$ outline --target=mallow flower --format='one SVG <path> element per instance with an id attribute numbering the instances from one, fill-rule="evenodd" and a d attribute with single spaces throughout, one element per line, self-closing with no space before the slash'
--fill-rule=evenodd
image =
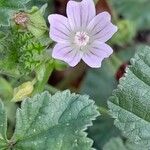
<path id="1" fill-rule="evenodd" d="M 57 43 L 54 48 L 52 53 L 52 57 L 56 59 L 62 60 L 69 64 L 69 65 L 73 67 L 77 65 L 80 61 L 82 59 L 87 65 L 91 67 L 96 68 L 100 67 L 103 59 L 109 57 L 113 52 L 112 48 L 108 45 L 105 42 L 110 39 L 117 30 L 117 27 L 111 23 L 111 17 L 109 13 L 107 12 L 103 12 L 97 15 L 96 16 L 96 11 L 95 6 L 93 0 L 83 0 L 80 2 L 76 2 L 71 0 L 67 3 L 66 14 L 67 12 L 67 17 L 61 15 L 55 14 L 49 15 L 48 19 L 50 24 L 50 38 L 56 42 L 58 42 Z"/>

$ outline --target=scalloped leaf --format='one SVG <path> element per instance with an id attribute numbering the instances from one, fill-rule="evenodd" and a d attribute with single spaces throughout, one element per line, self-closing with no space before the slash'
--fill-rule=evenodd
<path id="1" fill-rule="evenodd" d="M 136 27 L 139 29 L 149 29 L 150 25 L 150 17 L 149 12 L 150 8 L 150 4 L 149 0 L 110 0 L 115 8 L 118 12 L 120 14 L 125 18 L 130 20 L 134 22 Z"/>
<path id="2" fill-rule="evenodd" d="M 123 134 L 133 142 L 139 144 L 143 145 L 143 147 L 149 148 L 150 146 L 150 48 L 148 47 L 140 47 L 135 55 L 135 56 L 131 61 L 131 65 L 126 71 L 125 77 L 122 78 L 118 87 L 113 93 L 113 95 L 109 98 L 108 105 L 110 110 L 110 114 L 115 118 L 115 120 L 114 124 L 121 130 L 122 130 Z"/>
<path id="3" fill-rule="evenodd" d="M 16 126 L 15 132 L 11 140 L 14 143 L 13 148 L 15 150 L 28 150 L 26 149 L 39 150 L 43 149 L 46 150 L 60 150 L 58 149 L 65 150 L 92 150 L 91 145 L 92 147 L 92 140 L 86 137 L 88 135 L 84 132 L 87 128 L 87 127 L 92 125 L 92 119 L 93 121 L 98 114 L 95 106 L 93 101 L 87 96 L 81 96 L 77 94 L 71 94 L 68 90 L 63 92 L 58 92 L 52 96 L 46 92 L 27 99 L 22 103 L 21 108 L 17 111 Z"/>
<path id="4" fill-rule="evenodd" d="M 23 6 L 31 0 L 0 0 L 0 26 L 3 25 L 8 26 L 9 24 L 9 18 L 13 16 L 13 13 L 19 10 L 24 10 L 25 8 L 25 6 Z"/>

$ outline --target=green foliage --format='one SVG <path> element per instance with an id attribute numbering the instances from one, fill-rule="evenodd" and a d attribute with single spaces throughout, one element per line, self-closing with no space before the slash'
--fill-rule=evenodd
<path id="1" fill-rule="evenodd" d="M 13 94 L 13 89 L 11 85 L 8 81 L 1 77 L 0 78 L 0 97 L 2 97 L 4 99 L 11 99 Z"/>
<path id="2" fill-rule="evenodd" d="M 46 15 L 44 15 L 46 20 L 47 20 L 47 16 L 54 11 L 54 1 L 56 0 L 30 0 L 30 1 L 27 6 L 28 6 L 29 9 L 33 7 L 34 6 L 40 7 L 44 5 L 45 4 L 49 5 L 48 6 L 46 9 L 45 14 Z"/>
<path id="3" fill-rule="evenodd" d="M 5 144 L 4 149 L 21 150 L 28 150 L 26 149 L 39 150 L 43 149 L 46 150 L 52 149 L 73 150 L 92 150 L 91 145 L 92 147 L 92 140 L 86 137 L 88 135 L 84 132 L 87 128 L 87 127 L 92 125 L 92 121 L 98 116 L 98 113 L 95 106 L 93 101 L 87 96 L 82 96 L 75 94 L 71 94 L 68 90 L 63 92 L 58 92 L 52 96 L 46 92 L 37 95 L 32 98 L 28 98 L 25 100 L 23 102 L 20 109 L 17 110 L 16 122 L 16 126 L 14 134 L 10 141 L 8 141 L 8 144 Z M 6 139 L 6 116 L 3 105 L 4 104 L 0 103 L 0 136 L 0 146 L 4 143 L 1 141 Z"/>
<path id="4" fill-rule="evenodd" d="M 110 0 L 112 3 L 114 7 L 118 12 L 121 15 L 126 19 L 128 19 L 134 22 L 137 28 L 140 29 L 149 29 L 150 25 L 150 17 L 149 12 L 150 8 L 150 4 L 149 0 Z"/>
<path id="5" fill-rule="evenodd" d="M 99 106 L 107 107 L 107 100 L 112 93 L 113 89 L 116 88 L 118 83 L 116 79 L 115 78 L 115 74 L 121 64 L 128 62 L 133 55 L 134 53 L 134 47 L 130 47 L 132 48 L 125 49 L 114 55 L 110 58 L 104 61 L 101 68 L 99 69 L 93 69 L 89 70 L 81 87 L 81 93 L 86 93 L 95 100 L 96 104 Z M 113 120 L 108 116 L 104 116 L 99 118 L 95 121 L 93 126 L 90 128 L 89 133 L 91 138 L 94 139 L 95 143 L 95 147 L 99 150 L 101 150 L 103 146 L 111 137 L 119 135 L 119 131 L 115 128 L 113 124 Z"/>
<path id="6" fill-rule="evenodd" d="M 108 59 L 104 61 L 101 68 L 97 69 L 89 69 L 89 70 L 85 78 L 81 87 L 81 93 L 87 93 L 95 100 L 97 105 L 102 106 L 106 106 L 108 97 L 112 94 L 113 89 L 116 88 L 116 87 L 118 83 L 115 78 L 115 75 L 121 64 L 128 62 L 132 56 L 133 56 L 135 51 L 135 47 L 131 47 L 126 49 L 125 49 L 115 54 L 114 54 Z M 93 90 L 96 89 L 98 90 Z"/>
<path id="7" fill-rule="evenodd" d="M 4 108 L 4 106 L 1 100 L 0 101 L 0 149 L 2 150 L 6 144 L 7 142 L 6 133 L 7 127 L 7 123 L 6 112 Z"/>
<path id="8" fill-rule="evenodd" d="M 10 32 L 8 31 L 7 35 L 5 38 L 1 39 L 0 44 L 1 47 L 0 52 L 0 67 L 2 72 L 10 72 L 16 74 L 27 74 L 32 71 L 37 67 L 38 67 L 43 59 L 43 55 L 45 48 L 45 46 L 43 45 L 29 32 L 20 31 L 15 29 L 11 29 Z"/>
<path id="9" fill-rule="evenodd" d="M 119 20 L 117 23 L 118 31 L 113 37 L 111 40 L 112 45 L 113 44 L 116 44 L 122 46 L 126 44 L 131 43 L 136 33 L 134 23 L 128 20 Z"/>
<path id="10" fill-rule="evenodd" d="M 7 25 L 11 24 L 9 22 L 10 17 L 12 18 L 14 13 L 19 10 L 24 10 L 25 8 L 25 4 L 30 0 L 0 0 L 0 26 L 3 25 Z"/>
<path id="11" fill-rule="evenodd" d="M 46 3 L 50 3 L 54 1 L 52 0 L 30 0 L 29 4 L 28 5 L 32 6 L 36 6 L 40 7 Z"/>
<path id="12" fill-rule="evenodd" d="M 134 144 L 127 142 L 123 143 L 122 139 L 118 137 L 117 138 L 113 138 L 104 146 L 103 150 L 140 150 L 144 149 L 140 146 L 138 146 Z"/>
<path id="13" fill-rule="evenodd" d="M 123 133 L 123 134 L 133 142 L 142 145 L 144 150 L 144 146 L 146 150 L 150 147 L 150 91 L 150 58 L 150 49 L 149 47 L 145 47 L 141 46 L 138 50 L 133 59 L 131 59 L 131 65 L 126 71 L 125 77 L 122 78 L 118 87 L 113 93 L 108 102 L 109 110 L 110 108 L 110 113 L 115 119 L 115 123 L 114 123 Z"/>
<path id="14" fill-rule="evenodd" d="M 113 119 L 108 116 L 104 116 L 102 115 L 95 120 L 97 121 L 94 121 L 93 126 L 89 128 L 88 133 L 89 133 L 89 137 L 93 139 L 94 141 L 94 147 L 98 149 L 96 150 L 102 150 L 102 149 L 105 144 L 106 143 L 112 138 L 120 135 L 120 130 L 115 127 L 114 127 L 113 123 Z"/>
<path id="15" fill-rule="evenodd" d="M 103 150 L 127 150 L 123 143 L 123 141 L 119 138 L 113 138 L 104 146 Z"/>
<path id="16" fill-rule="evenodd" d="M 48 30 L 45 20 L 43 16 L 45 12 L 45 10 L 47 6 L 48 5 L 44 5 L 40 10 L 38 7 L 32 7 L 31 11 L 32 12 L 28 13 L 28 19 L 29 19 L 27 23 L 27 28 L 34 36 L 38 38 L 39 37 L 40 37 Z"/>

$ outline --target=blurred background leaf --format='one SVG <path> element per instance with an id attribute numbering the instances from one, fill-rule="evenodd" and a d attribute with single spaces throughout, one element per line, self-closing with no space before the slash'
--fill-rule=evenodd
<path id="1" fill-rule="evenodd" d="M 102 67 L 98 69 L 89 69 L 83 82 L 80 91 L 81 89 L 81 93 L 85 93 L 89 94 L 91 98 L 95 100 L 97 105 L 105 106 L 108 104 L 106 103 L 108 98 L 111 94 L 113 89 L 116 88 L 116 87 L 118 83 L 117 78 L 116 80 L 115 75 L 117 71 L 122 64 L 127 63 L 134 54 L 136 48 L 135 47 L 131 47 L 124 50 L 122 50 L 117 53 L 112 55 L 109 59 L 105 60 L 102 64 Z"/>
<path id="2" fill-rule="evenodd" d="M 131 143 L 127 141 L 128 142 L 124 142 L 121 138 L 117 137 L 116 138 L 112 138 L 108 143 L 107 141 L 107 145 L 106 143 L 103 149 L 104 150 L 144 150 L 143 147 L 139 146 L 138 146 L 135 144 Z"/>
<path id="3" fill-rule="evenodd" d="M 108 1 L 112 2 L 112 6 L 113 6 L 120 16 L 121 16 L 125 19 L 129 19 L 129 20 L 134 22 L 136 28 L 140 30 L 146 29 L 150 29 L 150 17 L 149 13 L 150 7 L 150 1 L 148 0 L 110 0 Z"/>

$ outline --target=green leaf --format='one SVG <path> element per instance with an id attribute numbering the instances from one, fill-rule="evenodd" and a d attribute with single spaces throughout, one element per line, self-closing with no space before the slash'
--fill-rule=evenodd
<path id="1" fill-rule="evenodd" d="M 3 99 L 7 99 L 7 100 L 12 98 L 13 94 L 13 89 L 11 85 L 8 81 L 1 77 L 0 78 L 0 97 L 3 97 Z"/>
<path id="2" fill-rule="evenodd" d="M 111 115 L 115 118 L 115 122 L 114 124 L 121 130 L 122 130 L 123 134 L 133 142 L 136 143 L 140 144 L 148 148 L 150 147 L 150 91 L 150 48 L 148 47 L 143 47 L 143 46 L 138 49 L 136 54 L 134 58 L 132 59 L 131 60 L 131 65 L 126 71 L 126 75 L 120 81 L 120 83 L 118 87 L 113 93 L 108 102 L 108 107 L 109 105 Z"/>
<path id="3" fill-rule="evenodd" d="M 45 20 L 41 11 L 42 11 L 42 8 L 46 9 L 47 8 L 44 8 L 48 6 L 47 5 L 43 6 L 40 10 L 39 8 L 34 6 L 29 14 L 28 13 L 29 20 L 27 24 L 27 27 L 30 32 L 36 37 L 38 38 L 40 37 L 48 30 Z"/>
<path id="4" fill-rule="evenodd" d="M 128 141 L 125 143 L 123 143 L 122 139 L 118 137 L 117 138 L 113 138 L 104 146 L 103 150 L 142 150 L 140 149 L 144 150 L 140 145 L 140 147 L 135 144 L 129 143 Z"/>
<path id="5" fill-rule="evenodd" d="M 46 61 L 48 59 L 43 55 L 45 55 L 46 45 L 43 44 L 37 39 L 29 32 L 25 32 L 21 30 L 13 29 L 8 29 L 8 30 L 6 33 L 6 37 L 1 39 L 0 42 L 0 73 L 7 74 L 9 75 L 14 74 L 13 76 L 15 77 L 21 75 L 26 75 L 32 72 L 37 68 L 35 67 L 39 67 L 41 63 Z"/>
<path id="6" fill-rule="evenodd" d="M 15 132 L 11 141 L 16 141 L 12 148 L 15 150 L 28 150 L 26 149 L 39 150 L 43 149 L 46 150 L 60 150 L 58 149 L 65 150 L 91 150 L 92 141 L 86 137 L 88 135 L 84 132 L 87 128 L 87 127 L 92 125 L 92 121 L 98 114 L 97 110 L 95 105 L 94 107 L 94 101 L 90 100 L 88 96 L 82 96 L 75 94 L 71 94 L 68 90 L 63 92 L 58 92 L 53 96 L 45 92 L 39 95 L 37 95 L 30 99 L 29 98 L 22 102 L 21 109 L 18 109 L 17 113 L 16 122 L 16 127 Z"/>
<path id="7" fill-rule="evenodd" d="M 0 0 L 0 26 L 3 25 L 9 25 L 9 18 L 12 17 L 15 12 L 19 10 L 24 10 L 25 8 L 24 4 L 25 5 L 29 0 L 12 0 L 14 1 L 10 0 Z"/>
<path id="8" fill-rule="evenodd" d="M 150 4 L 149 0 L 128 0 L 130 1 L 124 0 L 111 0 L 114 7 L 118 12 L 121 15 L 126 19 L 128 19 L 134 22 L 136 27 L 139 29 L 149 29 L 150 25 L 150 17 L 149 12 L 150 8 Z"/>
<path id="9" fill-rule="evenodd" d="M 0 149 L 2 149 L 3 150 L 3 149 L 5 146 L 7 142 L 6 134 L 7 128 L 7 123 L 6 112 L 4 108 L 4 106 L 1 100 L 0 101 Z"/>
<path id="10" fill-rule="evenodd" d="M 101 106 L 102 105 L 106 106 L 106 101 L 108 97 L 109 96 L 110 96 L 112 91 L 117 85 L 117 81 L 115 79 L 114 75 L 113 64 L 111 64 L 111 60 L 106 60 L 103 64 L 101 68 L 99 69 L 93 69 L 89 70 L 89 71 L 85 79 L 81 88 L 81 93 L 87 93 L 96 101 L 97 105 Z M 115 72 L 117 69 L 116 67 Z M 96 89 L 98 90 L 95 90 Z"/>
<path id="11" fill-rule="evenodd" d="M 55 5 L 54 4 L 55 0 L 30 0 L 30 1 L 27 6 L 28 6 L 29 9 L 34 6 L 40 7 L 44 5 L 45 4 L 49 5 L 48 6 L 46 10 L 45 15 L 44 14 L 46 21 L 48 16 L 48 15 L 53 12 L 54 12 L 54 7 Z"/>
<path id="12" fill-rule="evenodd" d="M 82 86 L 81 87 L 81 93 L 87 93 L 91 98 L 95 100 L 96 104 L 99 106 L 107 107 L 107 100 L 111 95 L 114 88 L 116 88 L 118 83 L 115 78 L 115 74 L 117 70 L 120 66 L 119 60 L 122 64 L 128 62 L 132 56 L 133 56 L 135 51 L 135 47 L 131 47 L 127 49 L 125 49 L 117 53 L 110 58 L 104 61 L 101 68 L 99 69 L 92 69 L 88 71 Z M 120 135 L 119 131 L 116 128 L 113 124 L 113 119 L 107 116 L 107 119 L 105 115 L 104 117 L 101 116 L 95 121 L 93 126 L 91 127 L 89 131 L 89 135 L 95 142 L 95 147 L 99 150 L 101 150 L 103 146 L 111 137 Z M 115 61 L 113 60 L 117 60 L 118 59 L 119 61 Z M 116 56 L 117 59 L 115 59 Z"/>
<path id="13" fill-rule="evenodd" d="M 118 138 L 113 138 L 104 146 L 103 150 L 127 150 L 123 143 L 122 139 Z"/>
<path id="14" fill-rule="evenodd" d="M 92 127 L 90 127 L 88 131 L 89 135 L 89 137 L 93 139 L 94 141 L 94 147 L 98 149 L 98 150 L 102 150 L 103 146 L 107 143 L 108 140 L 110 140 L 110 138 L 115 137 L 120 135 L 120 133 L 119 129 L 114 126 L 113 123 L 113 119 L 109 117 L 101 115 L 101 116 L 97 118 Z"/>
<path id="15" fill-rule="evenodd" d="M 51 0 L 30 0 L 29 4 L 28 5 L 32 6 L 36 6 L 40 7 L 46 3 L 53 1 Z"/>

